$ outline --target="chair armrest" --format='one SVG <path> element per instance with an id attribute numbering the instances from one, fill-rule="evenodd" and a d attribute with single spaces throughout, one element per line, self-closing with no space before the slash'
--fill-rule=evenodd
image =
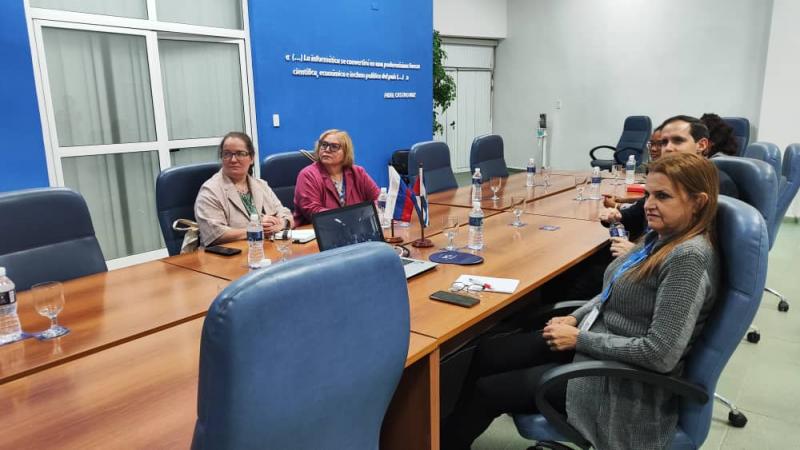
<path id="1" fill-rule="evenodd" d="M 598 146 L 591 149 L 589 154 L 592 160 L 597 160 L 598 158 L 594 156 L 595 151 L 599 149 L 609 149 L 613 151 L 616 151 L 616 147 L 611 146 L 607 145 L 600 145 L 602 146 Z"/>
<path id="2" fill-rule="evenodd" d="M 584 437 L 568 423 L 566 417 L 562 416 L 549 402 L 545 396 L 548 391 L 568 380 L 578 378 L 594 376 L 619 377 L 638 381 L 660 387 L 672 393 L 701 404 L 708 402 L 710 397 L 707 391 L 702 387 L 679 378 L 650 371 L 615 361 L 583 361 L 558 366 L 544 373 L 539 381 L 536 391 L 536 406 L 552 426 L 572 441 L 583 448 L 591 445 Z"/>
<path id="3" fill-rule="evenodd" d="M 639 155 L 643 154 L 643 150 L 639 148 L 631 147 L 626 147 L 615 151 L 613 157 L 614 161 L 618 164 L 623 164 L 623 165 L 628 161 L 621 161 L 619 158 L 619 154 L 620 154 L 627 151 L 632 151 Z M 638 161 L 637 164 L 638 166 Z"/>

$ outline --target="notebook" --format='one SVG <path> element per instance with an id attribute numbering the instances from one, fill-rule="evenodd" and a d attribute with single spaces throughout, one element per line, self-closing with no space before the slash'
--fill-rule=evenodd
<path id="1" fill-rule="evenodd" d="M 384 237 L 373 201 L 369 201 L 326 211 L 315 214 L 311 219 L 320 251 L 331 249 L 363 242 L 384 242 Z M 401 258 L 407 279 L 434 268 L 437 264 L 432 262 L 408 258 Z"/>

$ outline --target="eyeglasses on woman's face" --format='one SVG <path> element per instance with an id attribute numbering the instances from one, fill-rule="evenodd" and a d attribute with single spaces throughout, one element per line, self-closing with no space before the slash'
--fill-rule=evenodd
<path id="1" fill-rule="evenodd" d="M 341 144 L 333 142 L 329 142 L 322 140 L 320 140 L 318 146 L 319 144 L 319 150 L 322 151 L 327 151 L 333 153 L 338 152 L 342 148 Z"/>
<path id="2" fill-rule="evenodd" d="M 238 160 L 242 160 L 250 156 L 249 152 L 245 151 L 233 151 L 235 152 L 227 151 L 222 152 L 222 159 L 228 161 L 232 160 L 234 157 Z"/>

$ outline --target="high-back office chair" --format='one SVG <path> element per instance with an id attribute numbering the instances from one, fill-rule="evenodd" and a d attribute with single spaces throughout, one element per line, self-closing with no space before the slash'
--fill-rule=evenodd
<path id="1" fill-rule="evenodd" d="M 502 177 L 508 177 L 509 175 L 504 158 L 504 149 L 503 140 L 501 136 L 493 134 L 489 134 L 477 137 L 472 142 L 470 154 L 470 169 L 473 174 L 476 168 L 480 168 L 482 176 L 487 179 L 497 176 Z"/>
<path id="2" fill-rule="evenodd" d="M 757 311 L 766 279 L 769 241 L 765 223 L 759 212 L 746 203 L 721 195 L 717 217 L 717 243 L 722 264 L 721 283 L 713 310 L 701 334 L 692 346 L 686 358 L 684 373 L 680 378 L 652 372 L 622 363 L 605 361 L 587 361 L 565 365 L 552 369 L 541 378 L 535 404 L 543 414 L 514 416 L 515 425 L 522 436 L 541 441 L 571 441 L 585 448 L 589 444 L 546 400 L 544 392 L 568 379 L 590 376 L 620 377 L 656 385 L 673 392 L 680 399 L 678 424 L 670 449 L 699 449 L 708 435 L 712 417 L 713 402 L 709 401 L 724 367 L 740 341 Z"/>
<path id="3" fill-rule="evenodd" d="M 205 320 L 201 339 L 197 421 L 192 445 L 193 449 L 246 448 L 303 449 L 378 449 L 382 421 L 404 369 L 408 348 L 410 323 L 406 281 L 400 260 L 387 245 L 379 243 L 364 243 L 327 251 L 252 272 L 228 286 L 214 301 Z"/>
<path id="4" fill-rule="evenodd" d="M 81 194 L 66 188 L 41 188 L 4 193 L 0 194 L 0 244 L 0 266 L 6 267 L 8 277 L 13 280 L 18 291 L 26 290 L 36 283 L 51 281 L 63 281 L 108 270 L 94 230 L 88 207 Z"/>
<path id="5" fill-rule="evenodd" d="M 747 147 L 744 156 L 750 158 L 761 160 L 766 162 L 773 166 L 779 179 L 778 202 L 774 219 L 770 224 L 769 228 L 771 240 L 771 246 L 775 242 L 780 225 L 792 199 L 796 193 L 796 186 L 794 192 L 789 191 L 788 182 L 781 158 L 781 152 L 778 146 L 772 143 L 766 142 L 755 142 Z M 787 312 L 789 308 L 789 303 L 785 296 L 773 289 L 768 287 L 766 291 L 774 295 L 779 299 L 778 306 L 778 310 L 782 312 Z M 788 199 L 788 203 L 784 203 L 781 194 L 785 189 L 787 196 L 791 193 L 791 198 Z M 788 152 L 782 160 L 787 161 Z"/>
<path id="6" fill-rule="evenodd" d="M 260 173 L 260 177 L 266 181 L 283 205 L 293 211 L 294 209 L 294 202 L 293 202 L 297 176 L 302 169 L 313 163 L 307 156 L 300 152 L 286 152 L 267 156 L 261 164 Z"/>
<path id="7" fill-rule="evenodd" d="M 410 149 L 401 149 L 393 152 L 391 158 L 390 163 L 399 174 L 404 183 L 409 184 L 409 157 Z"/>
<path id="8" fill-rule="evenodd" d="M 592 167 L 599 167 L 603 170 L 610 170 L 613 164 L 625 164 L 630 155 L 634 155 L 637 162 L 637 165 L 646 162 L 649 154 L 646 150 L 647 143 L 650 137 L 652 130 L 651 121 L 648 116 L 630 116 L 625 120 L 622 134 L 616 146 L 603 145 L 595 147 L 591 149 L 589 155 L 592 159 L 590 163 Z M 595 152 L 600 149 L 609 149 L 614 152 L 612 159 L 599 159 L 595 156 Z"/>
<path id="9" fill-rule="evenodd" d="M 438 141 L 427 141 L 414 144 L 409 153 L 408 163 L 409 171 L 409 181 L 413 184 L 416 178 L 418 172 L 419 164 L 423 164 L 425 188 L 427 193 L 429 194 L 450 189 L 454 189 L 458 187 L 456 180 L 451 167 L 450 152 L 449 148 L 446 143 Z"/>
<path id="10" fill-rule="evenodd" d="M 175 255 L 180 253 L 183 240 L 183 233 L 173 230 L 172 225 L 176 219 L 184 219 L 195 220 L 194 209 L 195 200 L 202 184 L 214 175 L 220 168 L 220 163 L 213 162 L 172 167 L 161 172 L 158 176 L 156 182 L 156 199 L 157 213 L 160 226 L 169 255 Z"/>
<path id="11" fill-rule="evenodd" d="M 778 177 L 782 174 L 782 160 L 781 151 L 779 147 L 773 143 L 760 141 L 748 145 L 744 154 L 745 157 L 763 161 L 771 165 L 774 169 Z"/>
<path id="12" fill-rule="evenodd" d="M 743 117 L 723 117 L 722 119 L 733 129 L 733 134 L 737 140 L 738 148 L 737 156 L 742 156 L 749 143 L 750 133 L 750 124 L 748 119 Z"/>

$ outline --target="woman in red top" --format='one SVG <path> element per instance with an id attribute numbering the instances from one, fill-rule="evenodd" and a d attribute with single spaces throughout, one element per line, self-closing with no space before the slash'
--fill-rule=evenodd
<path id="1" fill-rule="evenodd" d="M 294 209 L 295 224 L 299 225 L 310 222 L 313 215 L 318 212 L 368 201 L 375 201 L 380 193 L 379 188 L 363 168 L 354 164 L 354 154 L 352 141 L 347 132 L 333 129 L 324 132 L 316 143 L 314 152 L 317 162 L 303 169 L 298 175 L 294 198 L 295 211 Z"/>

